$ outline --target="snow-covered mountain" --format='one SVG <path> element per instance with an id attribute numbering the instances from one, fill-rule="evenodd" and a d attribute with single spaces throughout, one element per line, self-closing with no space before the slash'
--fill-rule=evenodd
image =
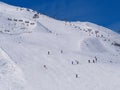
<path id="1" fill-rule="evenodd" d="M 59 21 L 39 13 L 30 9 L 12 6 L 4 3 L 0 1 L 0 90 L 120 90 L 120 71 L 119 73 L 120 67 L 120 35 L 108 29 L 89 22 L 75 22 Z"/>

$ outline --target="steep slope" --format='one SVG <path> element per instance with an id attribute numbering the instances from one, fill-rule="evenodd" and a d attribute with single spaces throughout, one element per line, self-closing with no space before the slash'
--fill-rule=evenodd
<path id="1" fill-rule="evenodd" d="M 4 68 L 3 64 L 5 62 L 9 63 L 14 66 L 15 71 L 8 67 L 4 69 L 8 70 L 7 75 L 4 75 L 4 78 L 0 79 L 0 83 L 6 83 L 4 84 L 0 84 L 0 90 L 119 90 L 120 88 L 120 78 L 119 80 L 120 73 L 118 72 L 120 68 L 120 35 L 106 28 L 87 22 L 73 22 L 59 21 L 41 14 L 29 9 L 12 6 L 6 4 L 1 2 L 0 5 L 0 49 L 0 54 L 2 58 L 4 56 L 5 60 L 0 58 L 0 68 Z M 17 83 L 17 87 L 12 83 Z M 10 84 L 6 87 L 8 81 Z M 2 72 L 0 72 L 0 75 L 2 75 Z"/>
<path id="2" fill-rule="evenodd" d="M 23 77 L 22 72 L 19 67 L 15 65 L 15 64 L 5 52 L 0 48 L 0 89 L 3 90 L 23 90 L 24 88 L 25 83 L 24 76 Z"/>

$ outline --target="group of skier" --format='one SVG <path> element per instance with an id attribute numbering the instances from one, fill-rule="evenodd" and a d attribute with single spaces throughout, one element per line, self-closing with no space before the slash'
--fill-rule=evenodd
<path id="1" fill-rule="evenodd" d="M 93 60 L 88 60 L 88 63 L 97 63 L 98 60 L 96 56 L 95 56 Z M 72 65 L 76 65 L 80 63 L 79 62 L 78 60 L 74 60 L 73 62 L 72 60 Z M 79 75 L 77 74 L 74 76 L 77 78 L 79 78 Z M 49 56 L 51 54 L 49 50 L 47 53 Z M 46 69 L 47 69 L 47 66 L 45 65 L 42 66 Z M 60 52 L 62 55 L 63 51 L 63 50 L 61 50 Z"/>
<path id="2" fill-rule="evenodd" d="M 96 56 L 95 56 L 93 60 L 91 61 L 92 60 L 88 60 L 88 63 L 97 63 L 98 60 Z"/>
<path id="3" fill-rule="evenodd" d="M 88 60 L 88 63 L 97 63 L 98 60 L 96 56 L 95 56 L 93 60 L 91 61 L 92 60 Z M 73 63 L 73 62 L 72 60 L 72 64 L 79 64 L 80 63 L 76 60 L 74 61 L 77 63 Z M 79 74 L 76 74 L 75 77 L 78 78 L 79 78 Z"/>

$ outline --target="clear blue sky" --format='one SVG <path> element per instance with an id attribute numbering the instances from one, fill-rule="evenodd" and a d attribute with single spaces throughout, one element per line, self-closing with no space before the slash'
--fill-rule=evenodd
<path id="1" fill-rule="evenodd" d="M 109 28 L 113 29 L 117 31 L 118 29 L 120 32 L 120 0 L 1 0 L 2 2 L 6 2 L 6 3 L 14 5 L 19 6 L 30 8 L 35 10 L 39 12 L 55 18 L 58 19 L 62 20 L 75 21 L 87 21 L 95 23 Z"/>

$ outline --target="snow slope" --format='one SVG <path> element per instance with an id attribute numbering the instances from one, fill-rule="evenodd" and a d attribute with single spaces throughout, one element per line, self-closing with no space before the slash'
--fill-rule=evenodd
<path id="1" fill-rule="evenodd" d="M 0 86 L 1 90 L 23 90 L 24 88 L 24 86 L 25 82 L 24 77 L 22 73 L 22 72 L 19 67 L 15 65 L 15 64 L 5 52 L 6 51 L 3 51 L 0 47 Z"/>
<path id="2" fill-rule="evenodd" d="M 0 90 L 120 90 L 120 71 L 119 73 L 120 67 L 120 35 L 106 28 L 87 22 L 75 22 L 59 21 L 41 14 L 30 9 L 12 6 L 4 3 L 0 2 L 0 58 Z"/>

